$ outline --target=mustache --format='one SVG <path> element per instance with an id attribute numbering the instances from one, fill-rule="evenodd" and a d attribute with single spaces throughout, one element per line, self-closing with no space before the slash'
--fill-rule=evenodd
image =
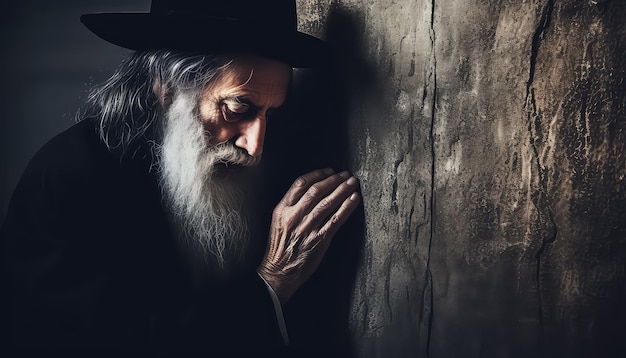
<path id="1" fill-rule="evenodd" d="M 254 157 L 248 154 L 247 151 L 234 145 L 233 141 L 227 141 L 216 144 L 209 149 L 212 153 L 215 159 L 215 163 L 218 163 L 226 165 L 238 165 L 248 167 L 252 167 L 258 165 L 261 160 L 261 156 Z"/>

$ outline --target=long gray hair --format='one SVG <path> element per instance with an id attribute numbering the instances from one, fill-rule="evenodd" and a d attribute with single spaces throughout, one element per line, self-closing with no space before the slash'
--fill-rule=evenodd
<path id="1" fill-rule="evenodd" d="M 84 110 L 79 113 L 79 119 L 96 118 L 99 135 L 109 149 L 119 149 L 123 152 L 152 141 L 160 135 L 160 125 L 155 125 L 163 112 L 163 106 L 176 91 L 203 88 L 212 83 L 221 72 L 232 61 L 228 57 L 205 54 L 178 52 L 168 50 L 136 51 L 125 59 L 116 71 L 107 81 L 91 90 Z"/>

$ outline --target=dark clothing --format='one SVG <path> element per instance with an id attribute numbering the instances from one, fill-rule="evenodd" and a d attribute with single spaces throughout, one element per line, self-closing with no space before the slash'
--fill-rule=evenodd
<path id="1" fill-rule="evenodd" d="M 160 189 L 154 176 L 149 170 L 150 162 L 141 155 L 124 155 L 109 151 L 99 139 L 93 121 L 85 120 L 52 139 L 30 162 L 13 195 L 6 219 L 1 229 L 3 293 L 3 315 L 0 320 L 6 323 L 1 356 L 16 352 L 29 353 L 45 351 L 78 352 L 207 352 L 248 350 L 253 351 L 282 351 L 283 347 L 271 299 L 263 282 L 256 274 L 254 267 L 226 283 L 209 283 L 201 288 L 194 287 L 188 269 L 182 261 L 162 207 Z"/>

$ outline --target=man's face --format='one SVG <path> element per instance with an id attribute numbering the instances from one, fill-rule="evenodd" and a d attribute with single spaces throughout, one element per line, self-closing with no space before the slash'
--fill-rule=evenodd
<path id="1" fill-rule="evenodd" d="M 180 91 L 174 98 L 164 114 L 165 123 L 162 143 L 159 147 L 159 161 L 161 180 L 175 227 L 180 231 L 181 242 L 190 262 L 200 277 L 205 273 L 227 273 L 245 262 L 246 252 L 254 248 L 250 245 L 249 208 L 255 202 L 254 191 L 248 187 L 254 175 L 251 171 L 225 170 L 224 166 L 238 168 L 256 165 L 262 153 L 268 111 L 283 104 L 291 75 L 291 68 L 283 63 L 259 57 L 239 57 L 226 67 L 213 84 L 202 90 L 199 100 L 193 92 Z"/>
<path id="2" fill-rule="evenodd" d="M 199 103 L 200 118 L 211 137 L 210 144 L 216 144 L 229 141 L 233 141 L 236 146 L 245 150 L 250 156 L 259 157 L 262 153 L 268 112 L 282 105 L 285 99 L 292 71 L 291 67 L 287 64 L 266 58 L 249 56 L 237 58 L 220 78 L 209 88 L 202 93 Z"/>

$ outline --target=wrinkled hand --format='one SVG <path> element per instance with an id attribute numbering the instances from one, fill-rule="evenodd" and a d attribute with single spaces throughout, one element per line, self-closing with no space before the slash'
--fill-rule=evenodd
<path id="1" fill-rule="evenodd" d="M 271 285 L 282 304 L 287 302 L 295 292 L 313 273 L 317 269 L 329 246 L 334 235 L 356 208 L 359 204 L 358 181 L 347 172 L 336 174 L 330 169 L 320 169 L 304 175 L 296 180 L 276 207 L 273 213 L 268 246 L 265 256 L 258 270 L 259 274 Z"/>

